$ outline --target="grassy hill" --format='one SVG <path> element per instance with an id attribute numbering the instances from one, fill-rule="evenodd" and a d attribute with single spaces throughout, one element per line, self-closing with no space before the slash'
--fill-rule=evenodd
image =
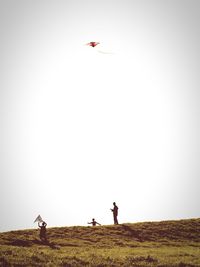
<path id="1" fill-rule="evenodd" d="M 78 226 L 72 227 L 47 228 L 48 239 L 48 243 L 41 243 L 38 236 L 38 230 L 23 230 L 0 233 L 0 266 L 53 266 L 80 267 L 84 266 L 103 267 L 120 266 L 129 267 L 133 266 L 142 267 L 148 266 L 169 267 L 193 267 L 200 266 L 200 219 L 188 219 L 188 220 L 154 222 L 128 224 L 130 223 L 116 225 L 89 227 L 82 227 Z"/>

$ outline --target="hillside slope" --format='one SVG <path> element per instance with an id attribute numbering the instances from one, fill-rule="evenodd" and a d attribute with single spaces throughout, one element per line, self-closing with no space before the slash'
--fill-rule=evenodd
<path id="1" fill-rule="evenodd" d="M 0 233 L 0 266 L 100 266 L 159 266 L 177 266 L 181 267 L 186 266 L 200 266 L 200 219 L 188 219 L 188 220 L 153 222 L 129 224 L 131 223 L 115 225 L 92 227 L 83 227 L 79 226 L 71 227 L 47 228 L 48 239 L 48 243 L 41 243 L 38 237 L 38 230 L 23 230 Z"/>

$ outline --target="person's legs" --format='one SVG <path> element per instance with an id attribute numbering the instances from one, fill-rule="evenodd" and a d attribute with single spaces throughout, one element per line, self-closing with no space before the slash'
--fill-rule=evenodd
<path id="1" fill-rule="evenodd" d="M 114 224 L 118 224 L 118 220 L 116 215 L 114 215 Z"/>
<path id="2" fill-rule="evenodd" d="M 40 234 L 40 238 L 42 242 L 46 242 L 47 241 L 46 234 L 42 233 Z"/>

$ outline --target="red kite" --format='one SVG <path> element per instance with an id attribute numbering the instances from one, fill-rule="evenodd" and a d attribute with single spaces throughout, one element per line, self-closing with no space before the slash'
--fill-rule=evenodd
<path id="1" fill-rule="evenodd" d="M 85 45 L 88 45 L 92 47 L 94 47 L 98 45 L 99 44 L 101 43 L 98 42 L 90 42 Z"/>

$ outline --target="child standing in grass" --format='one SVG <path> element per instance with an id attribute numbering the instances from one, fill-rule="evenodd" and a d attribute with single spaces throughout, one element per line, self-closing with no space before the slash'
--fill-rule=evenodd
<path id="1" fill-rule="evenodd" d="M 38 221 L 38 226 L 40 229 L 40 238 L 42 242 L 46 242 L 47 241 L 46 234 L 46 227 L 47 225 L 44 221 L 43 221 L 41 226 L 39 222 Z"/>
<path id="2" fill-rule="evenodd" d="M 93 217 L 92 222 L 88 222 L 88 224 L 92 224 L 94 226 L 98 225 L 96 224 L 100 225 L 102 225 L 98 223 L 98 221 L 97 223 Z"/>

